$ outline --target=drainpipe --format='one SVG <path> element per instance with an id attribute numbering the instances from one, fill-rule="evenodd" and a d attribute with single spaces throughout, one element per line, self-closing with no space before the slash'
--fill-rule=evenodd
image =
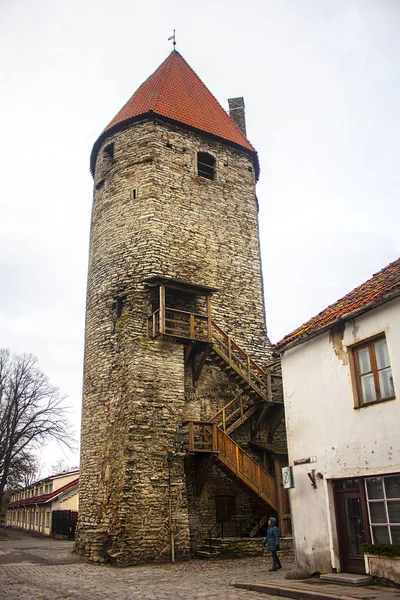
<path id="1" fill-rule="evenodd" d="M 172 520 L 172 497 L 171 474 L 171 470 L 173 457 L 169 454 L 167 458 L 168 464 L 168 485 L 169 507 L 169 524 L 170 536 L 171 558 L 171 562 L 174 563 L 175 561 L 175 551 L 174 534 L 174 530 Z"/>

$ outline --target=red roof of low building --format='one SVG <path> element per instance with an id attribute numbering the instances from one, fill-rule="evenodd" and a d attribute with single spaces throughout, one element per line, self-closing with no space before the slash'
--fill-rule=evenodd
<path id="1" fill-rule="evenodd" d="M 283 338 L 277 345 L 278 350 L 285 350 L 289 346 L 296 345 L 334 326 L 341 320 L 347 320 L 358 314 L 365 312 L 384 302 L 393 298 L 400 294 L 400 258 L 387 266 L 377 273 L 370 279 L 353 290 L 348 294 L 331 305 L 314 317 Z"/>
<path id="2" fill-rule="evenodd" d="M 251 152 L 256 163 L 256 170 L 258 170 L 258 161 L 256 151 L 239 128 L 232 120 L 212 94 L 177 50 L 173 50 L 163 63 L 157 69 L 138 89 L 108 125 L 94 145 L 91 158 L 91 169 L 93 174 L 97 153 L 101 144 L 107 137 L 127 124 L 151 114 L 182 124 L 241 147 Z"/>
<path id="3" fill-rule="evenodd" d="M 79 483 L 79 478 L 76 479 L 66 484 L 60 488 L 51 493 L 47 494 L 43 494 L 39 496 L 35 496 L 15 501 L 8 504 L 6 508 L 13 508 L 30 504 L 43 504 L 48 502 L 54 499 L 66 491 L 75 486 Z"/>

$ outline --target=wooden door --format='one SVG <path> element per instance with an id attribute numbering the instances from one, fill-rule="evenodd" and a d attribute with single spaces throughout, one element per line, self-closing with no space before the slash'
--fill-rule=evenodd
<path id="1" fill-rule="evenodd" d="M 367 511 L 364 486 L 362 479 L 348 479 L 334 481 L 336 517 L 341 571 L 352 573 L 365 573 L 364 558 L 361 549 L 361 543 L 370 541 Z"/>
<path id="2" fill-rule="evenodd" d="M 216 518 L 217 522 L 221 524 L 221 532 L 223 537 L 228 537 L 236 535 L 236 522 L 232 519 L 236 513 L 236 500 L 234 496 L 221 496 L 215 496 L 216 508 Z"/>

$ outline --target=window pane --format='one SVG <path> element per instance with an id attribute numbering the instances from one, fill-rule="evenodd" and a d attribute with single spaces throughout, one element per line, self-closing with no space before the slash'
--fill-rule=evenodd
<path id="1" fill-rule="evenodd" d="M 373 543 L 382 544 L 390 544 L 390 540 L 389 536 L 388 527 L 380 527 L 374 526 L 376 527 L 372 527 L 372 531 Z"/>
<path id="2" fill-rule="evenodd" d="M 361 378 L 361 382 L 362 402 L 365 403 L 373 402 L 377 399 L 375 390 L 374 379 L 372 374 L 367 375 L 363 375 Z"/>
<path id="3" fill-rule="evenodd" d="M 391 528 L 392 544 L 400 544 L 400 527 L 394 527 L 392 526 Z"/>
<path id="4" fill-rule="evenodd" d="M 395 475 L 393 476 L 386 477 L 384 478 L 386 493 L 386 497 L 389 498 L 399 498 L 400 500 L 400 475 Z"/>
<path id="5" fill-rule="evenodd" d="M 371 523 L 387 523 L 387 518 L 385 506 L 385 502 L 371 502 L 369 504 L 371 520 Z"/>
<path id="6" fill-rule="evenodd" d="M 375 477 L 373 478 L 367 478 L 367 491 L 369 499 L 384 499 L 382 477 Z"/>
<path id="7" fill-rule="evenodd" d="M 390 366 L 389 358 L 386 340 L 382 339 L 374 344 L 376 360 L 378 369 L 382 369 L 386 367 Z"/>
<path id="8" fill-rule="evenodd" d="M 367 373 L 371 371 L 371 368 L 369 354 L 369 349 L 367 348 L 363 348 L 356 353 L 358 354 L 360 373 L 362 374 Z"/>
<path id="9" fill-rule="evenodd" d="M 387 398 L 395 395 L 394 390 L 393 379 L 391 369 L 390 367 L 378 372 L 381 398 Z"/>
<path id="10" fill-rule="evenodd" d="M 400 524 L 400 501 L 390 501 L 387 503 L 389 518 L 389 522 L 392 523 L 396 523 Z"/>
<path id="11" fill-rule="evenodd" d="M 362 523 L 360 500 L 359 498 L 345 498 L 345 508 L 348 542 L 349 546 L 348 547 L 349 554 L 360 555 L 361 553 L 361 544 L 363 540 Z"/>

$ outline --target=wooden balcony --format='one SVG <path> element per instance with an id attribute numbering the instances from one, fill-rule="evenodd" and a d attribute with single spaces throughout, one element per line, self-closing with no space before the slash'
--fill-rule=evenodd
<path id="1" fill-rule="evenodd" d="M 211 318 L 207 316 L 166 307 L 164 310 L 157 309 L 147 320 L 147 335 L 151 340 L 159 335 L 169 336 L 184 341 L 189 340 L 203 342 L 212 342 L 211 327 Z"/>
<path id="2" fill-rule="evenodd" d="M 151 340 L 160 335 L 172 337 L 178 341 L 206 342 L 211 344 L 212 338 L 211 309 L 211 294 L 214 289 L 203 286 L 197 286 L 180 281 L 157 277 L 148 280 L 148 284 L 158 289 L 157 309 L 147 318 L 147 335 Z M 183 310 L 186 306 L 192 308 L 192 306 L 199 306 L 205 311 L 201 314 L 192 310 Z M 177 306 L 170 306 L 173 302 L 177 302 Z"/>

